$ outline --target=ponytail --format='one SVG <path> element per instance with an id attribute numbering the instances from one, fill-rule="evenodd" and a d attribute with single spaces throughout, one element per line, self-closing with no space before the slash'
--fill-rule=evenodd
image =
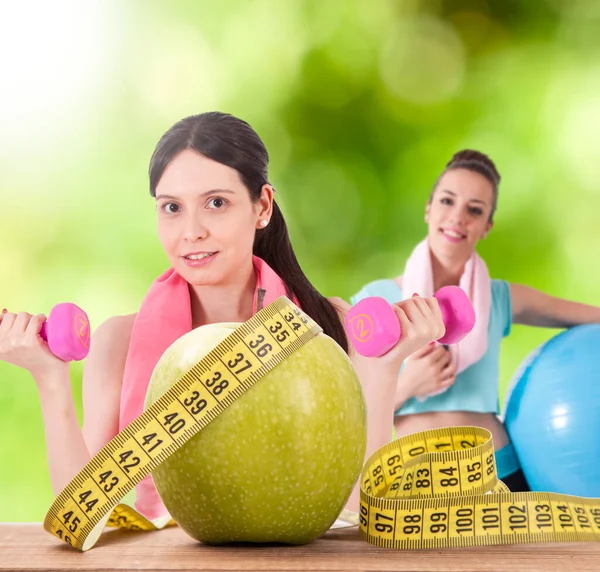
<path id="1" fill-rule="evenodd" d="M 191 149 L 204 156 L 236 170 L 247 188 L 251 199 L 255 203 L 260 199 L 262 187 L 268 183 L 268 153 L 264 143 L 248 123 L 227 113 L 217 112 L 207 112 L 184 118 L 171 127 L 160 139 L 153 153 L 149 166 L 150 194 L 156 197 L 156 188 L 166 168 L 177 154 L 185 149 Z M 285 220 L 277 204 L 273 201 L 273 212 L 269 225 L 263 229 L 257 230 L 253 247 L 253 253 L 264 260 L 283 280 L 291 296 L 295 296 L 304 311 L 321 326 L 324 332 L 333 339 L 348 353 L 348 346 L 345 330 L 333 305 L 315 289 L 301 270 L 291 245 Z"/>
<path id="2" fill-rule="evenodd" d="M 263 229 L 257 230 L 253 248 L 253 253 L 264 260 L 282 279 L 289 291 L 290 296 L 295 295 L 303 311 L 318 323 L 326 334 L 333 339 L 348 353 L 348 344 L 345 330 L 341 322 L 337 311 L 329 300 L 320 294 L 304 274 L 298 262 L 290 241 L 287 226 L 282 213 L 277 203 L 273 200 L 273 212 L 268 226 Z"/>

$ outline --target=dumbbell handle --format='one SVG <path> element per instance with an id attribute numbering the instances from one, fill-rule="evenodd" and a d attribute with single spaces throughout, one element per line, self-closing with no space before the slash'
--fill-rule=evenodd
<path id="1" fill-rule="evenodd" d="M 346 317 L 346 327 L 350 340 L 357 351 L 362 355 L 369 357 L 377 357 L 385 354 L 397 343 L 401 336 L 400 324 L 394 311 L 391 306 L 383 297 L 370 297 L 362 300 L 350 309 Z M 437 341 L 443 344 L 455 344 L 465 337 L 473 328 L 475 321 L 475 313 L 472 305 L 466 293 L 460 288 L 456 286 L 448 286 L 440 289 L 435 295 L 439 303 L 446 329 L 446 333 Z"/>

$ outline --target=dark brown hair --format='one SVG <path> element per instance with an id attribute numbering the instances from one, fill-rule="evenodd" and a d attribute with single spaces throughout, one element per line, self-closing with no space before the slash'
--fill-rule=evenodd
<path id="1" fill-rule="evenodd" d="M 489 221 L 491 222 L 497 207 L 499 186 L 501 179 L 500 175 L 493 161 L 485 154 L 476 150 L 465 149 L 457 152 L 447 164 L 444 170 L 435 183 L 428 202 L 431 202 L 439 181 L 445 172 L 456 169 L 465 169 L 479 174 L 485 177 L 492 185 L 493 190 L 492 207 L 490 212 Z"/>
<path id="2" fill-rule="evenodd" d="M 156 196 L 156 187 L 166 168 L 179 152 L 189 149 L 236 170 L 247 188 L 252 202 L 257 202 L 260 198 L 263 185 L 268 184 L 268 168 L 269 156 L 264 143 L 248 123 L 229 114 L 218 112 L 209 112 L 183 118 L 170 128 L 160 139 L 152 155 L 149 168 L 150 195 Z M 273 212 L 268 226 L 256 231 L 252 253 L 264 260 L 283 280 L 290 294 L 296 296 L 302 309 L 322 327 L 324 332 L 333 339 L 348 353 L 348 345 L 345 330 L 335 309 L 328 299 L 321 295 L 304 274 L 299 264 L 291 244 L 286 223 L 277 203 L 273 200 Z"/>

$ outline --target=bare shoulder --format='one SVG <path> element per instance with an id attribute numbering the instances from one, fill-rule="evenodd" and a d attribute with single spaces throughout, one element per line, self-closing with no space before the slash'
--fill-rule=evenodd
<path id="1" fill-rule="evenodd" d="M 94 341 L 102 343 L 111 343 L 118 344 L 125 343 L 129 345 L 134 322 L 137 314 L 133 314 L 114 316 L 107 319 L 94 331 L 92 338 L 92 348 L 94 345 Z"/>
<path id="2" fill-rule="evenodd" d="M 84 382 L 94 381 L 100 377 L 113 378 L 120 384 L 129 348 L 133 326 L 136 314 L 110 317 L 97 327 L 92 336 L 89 353 L 86 359 L 84 374 Z"/>
<path id="3" fill-rule="evenodd" d="M 351 306 L 348 302 L 339 297 L 329 297 L 328 300 L 336 310 L 340 318 L 343 322 L 347 313 Z"/>
<path id="4" fill-rule="evenodd" d="M 341 323 L 346 333 L 346 337 L 348 345 L 348 354 L 350 358 L 354 361 L 357 355 L 352 344 L 349 339 L 348 334 L 346 330 L 346 325 L 345 321 L 347 313 L 351 308 L 351 304 L 341 298 L 337 297 L 329 297 L 328 300 L 336 310 Z"/>

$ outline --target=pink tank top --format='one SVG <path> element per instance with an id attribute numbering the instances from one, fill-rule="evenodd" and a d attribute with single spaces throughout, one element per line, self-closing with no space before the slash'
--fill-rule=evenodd
<path id="1" fill-rule="evenodd" d="M 150 378 L 156 364 L 166 349 L 177 339 L 190 331 L 192 327 L 191 307 L 188 283 L 171 268 L 165 272 L 155 280 L 143 301 L 134 323 L 124 371 L 121 395 L 119 432 L 142 413 L 146 392 Z M 253 263 L 256 275 L 256 288 L 254 297 L 253 314 L 282 296 L 290 296 L 283 281 L 267 263 L 259 257 L 253 256 Z M 152 520 L 167 514 L 167 510 L 160 498 L 150 475 L 147 475 L 136 487 L 136 495 L 135 508 L 145 517 Z M 298 306 L 298 300 L 293 296 L 292 301 Z"/>

